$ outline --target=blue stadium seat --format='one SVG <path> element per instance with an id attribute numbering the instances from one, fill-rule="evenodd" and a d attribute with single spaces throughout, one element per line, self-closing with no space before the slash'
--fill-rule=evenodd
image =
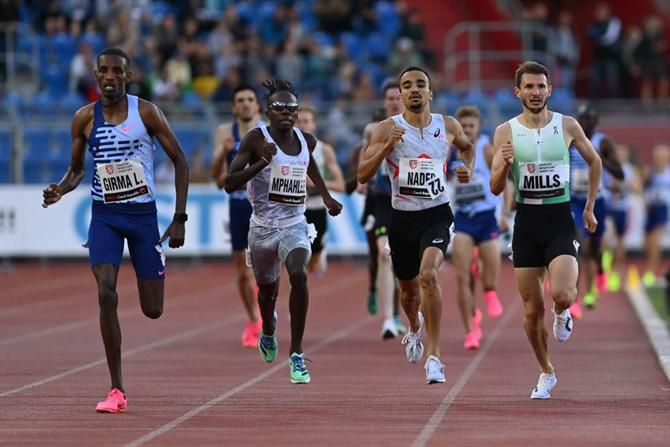
<path id="1" fill-rule="evenodd" d="M 51 138 L 51 134 L 48 130 L 44 129 L 39 129 L 27 127 L 24 132 L 24 149 L 30 153 L 48 150 L 49 142 Z"/>
<path id="2" fill-rule="evenodd" d="M 344 32 L 340 34 L 340 39 L 346 49 L 347 53 L 354 61 L 358 62 L 362 62 L 365 58 L 365 48 L 363 43 L 360 38 L 353 33 L 349 32 Z"/>
<path id="3" fill-rule="evenodd" d="M 388 1 L 378 1 L 375 7 L 378 27 L 388 40 L 389 39 L 395 37 L 401 26 L 401 20 L 393 4 Z"/>
<path id="4" fill-rule="evenodd" d="M 63 113 L 67 115 L 71 115 L 86 104 L 85 100 L 82 97 L 79 93 L 74 92 L 70 91 L 63 96 L 60 100 L 60 109 Z"/>

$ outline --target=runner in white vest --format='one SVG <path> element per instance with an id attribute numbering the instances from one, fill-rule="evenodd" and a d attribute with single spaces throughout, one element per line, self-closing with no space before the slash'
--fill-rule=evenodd
<path id="1" fill-rule="evenodd" d="M 302 344 L 308 305 L 307 266 L 310 255 L 310 240 L 305 216 L 306 182 L 308 176 L 321 195 L 331 215 L 339 215 L 342 205 L 331 197 L 311 155 L 316 145 L 316 138 L 310 134 L 304 134 L 294 126 L 297 121 L 299 106 L 296 93 L 289 81 L 273 80 L 263 84 L 267 91 L 267 116 L 271 125 L 254 129 L 247 133 L 241 142 L 239 154 L 233 159 L 225 185 L 226 192 L 235 191 L 248 182 L 247 187 L 253 210 L 249 234 L 250 261 L 259 289 L 259 301 L 263 323 L 259 343 L 259 353 L 266 362 L 274 361 L 278 352 L 275 305 L 279 289 L 280 265 L 285 262 L 290 281 L 291 343 L 289 360 L 291 383 L 309 383 L 310 375 L 305 365 Z"/>
<path id="2" fill-rule="evenodd" d="M 305 215 L 308 223 L 314 224 L 317 234 L 311 246 L 312 253 L 308 266 L 308 271 L 323 275 L 327 269 L 327 252 L 326 254 L 328 224 L 327 209 L 323 200 L 318 191 L 308 179 L 307 188 L 307 195 Z M 344 192 L 345 188 L 344 176 L 337 162 L 335 151 L 331 145 L 318 139 L 312 155 L 329 191 L 334 192 Z M 298 127 L 304 132 L 314 134 L 316 127 L 316 109 L 311 106 L 302 105 L 299 110 L 298 121 Z"/>
<path id="3" fill-rule="evenodd" d="M 382 122 L 375 128 L 358 170 L 360 183 L 371 181 L 382 162 L 388 171 L 392 188 L 392 208 L 389 241 L 394 272 L 399 281 L 402 305 L 410 322 L 410 329 L 403 339 L 408 361 L 414 364 L 422 358 L 424 349 L 421 340 L 424 319 L 419 307 L 426 313 L 425 325 L 428 336 L 428 346 L 425 367 L 427 383 L 446 382 L 444 363 L 440 360 L 439 341 L 442 304 L 439 277 L 439 268 L 444 258 L 449 241 L 449 230 L 453 220 L 446 188 L 446 166 L 450 144 L 454 144 L 459 150 L 465 165 L 458 167 L 456 173 L 461 183 L 469 180 L 474 161 L 474 149 L 455 118 L 431 113 L 430 104 L 432 93 L 429 74 L 419 67 L 409 67 L 402 72 L 399 79 L 400 91 L 406 111 Z"/>
<path id="4" fill-rule="evenodd" d="M 547 334 L 544 323 L 544 300 L 542 283 L 548 269 L 550 280 L 550 290 L 555 315 L 553 329 L 555 339 L 560 342 L 566 341 L 572 333 L 573 322 L 569 309 L 576 299 L 578 269 L 576 257 L 578 244 L 575 239 L 575 229 L 570 207 L 570 167 L 569 146 L 574 145 L 588 166 L 588 192 L 583 214 L 584 226 L 593 234 L 598 223 L 594 215 L 594 207 L 602 169 L 600 158 L 577 121 L 573 118 L 548 110 L 547 102 L 552 90 L 548 70 L 538 62 L 528 61 L 520 65 L 515 74 L 515 94 L 522 101 L 523 113 L 497 127 L 494 136 L 494 158 L 492 164 L 490 186 L 493 194 L 500 194 L 504 189 L 511 170 L 516 187 L 517 212 L 514 225 L 513 247 L 513 259 L 517 284 L 524 306 L 524 327 L 541 369 L 538 381 L 530 396 L 534 399 L 548 399 L 557 379 L 548 353 Z"/>

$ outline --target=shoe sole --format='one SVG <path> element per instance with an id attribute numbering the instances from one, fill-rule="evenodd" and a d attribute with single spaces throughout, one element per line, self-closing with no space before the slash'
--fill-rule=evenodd
<path id="1" fill-rule="evenodd" d="M 531 399 L 534 400 L 546 400 L 550 399 L 551 395 L 543 396 L 532 396 L 531 394 Z"/>
<path id="2" fill-rule="evenodd" d="M 444 383 L 446 382 L 446 378 L 444 379 L 434 379 L 426 380 L 426 383 L 430 385 L 431 384 Z"/>
<path id="3" fill-rule="evenodd" d="M 395 338 L 398 336 L 395 334 L 390 330 L 387 330 L 383 332 L 382 337 L 383 340 L 387 340 L 390 339 Z"/>
<path id="4" fill-rule="evenodd" d="M 122 409 L 112 410 L 110 409 L 108 410 L 96 409 L 96 413 L 107 414 L 124 413 L 126 410 L 126 408 Z"/>
<path id="5" fill-rule="evenodd" d="M 291 379 L 291 383 L 294 384 L 309 384 L 311 380 L 311 378 L 306 379 L 308 380 L 297 380 Z"/>

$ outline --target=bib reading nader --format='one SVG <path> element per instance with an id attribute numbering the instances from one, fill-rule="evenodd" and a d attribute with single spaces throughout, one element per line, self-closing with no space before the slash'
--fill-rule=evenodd
<path id="1" fill-rule="evenodd" d="M 97 171 L 100 181 L 103 198 L 104 203 L 114 203 L 149 194 L 149 190 L 142 165 L 138 160 L 127 160 L 114 163 L 101 163 L 97 165 Z"/>
<path id="2" fill-rule="evenodd" d="M 268 195 L 268 200 L 275 203 L 292 206 L 304 205 L 306 201 L 306 182 L 307 168 L 303 166 L 279 164 L 273 164 L 271 167 L 270 180 Z"/>
<path id="3" fill-rule="evenodd" d="M 444 160 L 440 160 L 423 158 L 399 158 L 399 176 L 398 181 L 399 193 L 405 196 L 427 199 L 434 199 L 445 192 Z"/>

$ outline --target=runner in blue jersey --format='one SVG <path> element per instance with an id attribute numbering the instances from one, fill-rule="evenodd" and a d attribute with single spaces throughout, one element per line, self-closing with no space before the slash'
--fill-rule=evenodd
<path id="1" fill-rule="evenodd" d="M 653 165 L 645 176 L 645 183 L 644 194 L 647 212 L 645 227 L 645 247 L 646 263 L 645 272 L 642 279 L 645 285 L 649 287 L 654 285 L 659 272 L 663 238 L 668 220 L 668 215 L 670 188 L 670 145 L 656 145 L 653 150 Z"/>
<path id="2" fill-rule="evenodd" d="M 602 257 L 601 244 L 605 229 L 605 219 L 607 211 L 607 190 L 600 185 L 594 207 L 594 215 L 599 223 L 594 234 L 584 228 L 582 217 L 588 194 L 588 165 L 573 145 L 570 149 L 570 179 L 572 212 L 577 230 L 577 238 L 581 245 L 578 257 L 581 277 L 586 291 L 583 296 L 583 304 L 590 308 L 596 307 L 599 294 L 605 292 L 607 288 L 607 279 L 602 266 Z M 624 175 L 621 165 L 618 160 L 612 141 L 605 135 L 597 130 L 599 116 L 595 108 L 587 103 L 579 106 L 577 118 L 585 134 L 600 155 L 603 167 L 603 172 L 617 180 L 623 180 Z M 578 299 L 571 307 L 571 315 L 578 320 L 581 316 L 581 310 Z"/>
<path id="3" fill-rule="evenodd" d="M 274 362 L 278 352 L 275 306 L 278 293 L 281 264 L 285 264 L 291 286 L 289 303 L 291 331 L 291 343 L 289 359 L 291 383 L 309 383 L 311 378 L 306 366 L 302 345 L 308 306 L 307 266 L 310 255 L 309 229 L 305 216 L 307 175 L 321 195 L 331 216 L 339 215 L 342 207 L 329 193 L 311 154 L 317 142 L 313 135 L 304 133 L 296 127 L 299 105 L 296 94 L 290 82 L 282 80 L 273 80 L 263 83 L 267 90 L 267 116 L 271 125 L 253 129 L 245 135 L 240 146 L 240 152 L 232 162 L 225 184 L 226 191 L 230 193 L 248 183 L 249 198 L 253 208 L 249 234 L 249 246 L 252 268 L 259 287 L 259 301 L 263 324 L 258 346 L 261 357 L 267 362 Z"/>
<path id="4" fill-rule="evenodd" d="M 126 86 L 131 76 L 129 58 L 121 49 L 107 48 L 98 55 L 95 77 L 102 94 L 101 100 L 78 109 L 73 118 L 71 127 L 72 154 L 70 167 L 61 181 L 46 188 L 43 194 L 45 208 L 54 204 L 64 195 L 76 188 L 84 177 L 84 162 L 86 148 L 91 153 L 94 163 L 94 173 L 91 190 L 92 208 L 88 239 L 90 261 L 97 284 L 101 331 L 111 378 L 111 390 L 106 399 L 96 406 L 97 412 L 116 413 L 127 410 L 127 400 L 122 379 L 121 360 L 121 333 L 117 311 L 118 302 L 117 279 L 126 239 L 136 275 L 141 308 L 146 316 L 153 319 L 159 318 L 163 311 L 165 266 L 162 244 L 168 238 L 171 249 L 184 245 L 186 209 L 189 170 L 185 156 L 163 113 L 152 103 L 126 93 Z M 174 218 L 161 238 L 159 234 L 153 176 L 154 138 L 156 138 L 174 164 L 176 197 Z"/>
<path id="5" fill-rule="evenodd" d="M 630 203 L 630 197 L 634 194 L 641 194 L 642 190 L 640 176 L 638 170 L 630 160 L 630 148 L 624 144 L 616 144 L 615 149 L 624 174 L 624 180 L 618 180 L 606 172 L 603 176 L 603 186 L 607 188 L 609 200 L 607 210 L 607 215 L 612 224 L 615 239 L 613 252 L 608 250 L 603 252 L 603 267 L 607 275 L 608 291 L 617 293 L 621 287 L 621 275 L 620 270 L 626 263 L 626 252 L 624 241 L 628 227 Z"/>
<path id="6" fill-rule="evenodd" d="M 474 291 L 471 287 L 471 265 L 475 248 L 479 247 L 479 256 L 482 262 L 481 276 L 488 315 L 495 318 L 502 314 L 503 309 L 496 291 L 501 261 L 499 237 L 500 231 L 508 232 L 507 217 L 512 198 L 507 194 L 506 206 L 503 207 L 502 198 L 492 194 L 489 187 L 490 173 L 490 166 L 493 156 L 493 149 L 488 136 L 480 134 L 481 122 L 480 112 L 476 106 L 463 106 L 457 110 L 455 116 L 466 135 L 475 148 L 475 161 L 473 175 L 469 183 L 463 184 L 453 181 L 454 235 L 452 251 L 452 259 L 456 269 L 458 288 L 457 292 L 459 308 L 466 332 L 464 343 L 465 349 L 478 349 L 482 335 L 481 324 L 482 314 L 475 304 Z M 449 166 L 450 172 L 454 172 L 455 168 L 463 164 L 456 156 L 457 151 L 453 151 Z M 502 218 L 498 226 L 497 211 L 502 211 Z"/>
<path id="7" fill-rule="evenodd" d="M 251 269 L 247 264 L 245 253 L 248 243 L 249 222 L 252 210 L 245 187 L 229 193 L 229 232 L 231 241 L 233 258 L 237 275 L 237 283 L 239 294 L 247 314 L 248 320 L 241 335 L 242 347 L 253 348 L 257 346 L 261 322 L 255 297 L 253 275 Z M 234 118 L 233 122 L 220 125 L 216 130 L 215 141 L 215 152 L 212 163 L 211 174 L 219 188 L 223 188 L 230 164 L 239 152 L 239 148 L 242 137 L 250 130 L 264 124 L 260 119 L 260 107 L 255 90 L 251 85 L 242 84 L 234 89 L 232 111 Z"/>

